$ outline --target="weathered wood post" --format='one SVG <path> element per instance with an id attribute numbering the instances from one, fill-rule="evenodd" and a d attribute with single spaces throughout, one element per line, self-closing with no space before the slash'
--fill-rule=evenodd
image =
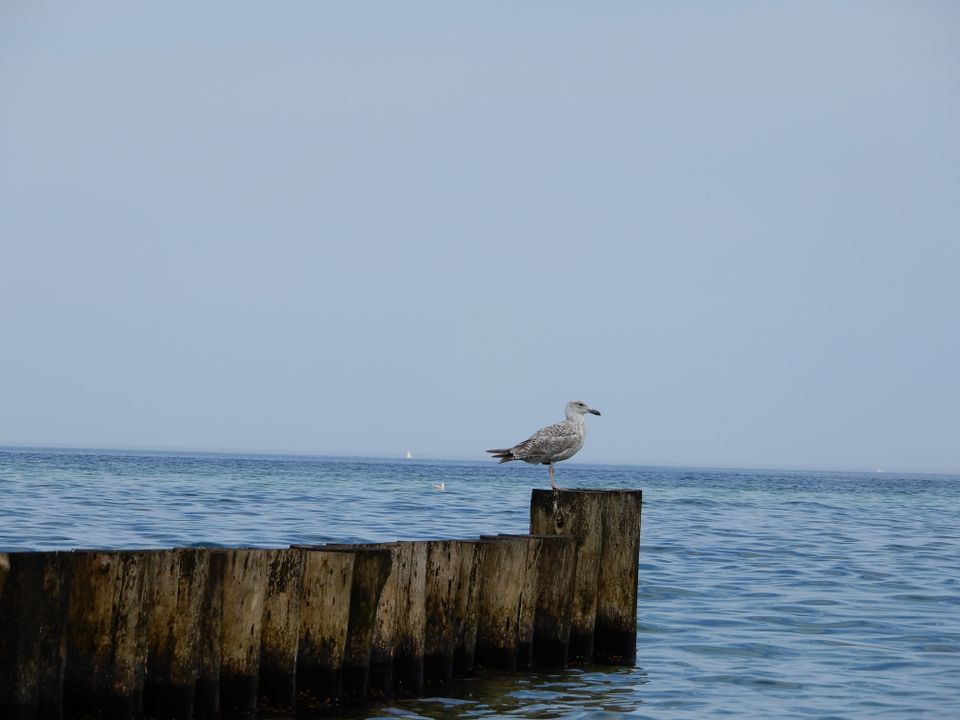
<path id="1" fill-rule="evenodd" d="M 563 668 L 567 666 L 576 565 L 576 546 L 573 536 L 541 536 L 542 542 L 537 570 L 538 586 L 533 644 L 533 666 Z"/>
<path id="2" fill-rule="evenodd" d="M 533 644 L 539 580 L 539 559 L 544 535 L 500 535 L 496 538 L 509 538 L 526 544 L 527 550 L 525 567 L 523 573 L 523 584 L 521 588 L 517 620 L 517 647 L 516 670 L 526 670 L 532 666 L 533 656 Z"/>
<path id="3" fill-rule="evenodd" d="M 374 697 L 385 697 L 394 692 L 401 695 L 417 694 L 422 688 L 426 614 L 425 601 L 427 545 L 425 541 L 402 541 L 373 545 L 391 552 L 391 569 L 383 589 L 377 609 L 376 625 L 371 646 L 370 671 L 368 694 Z"/>
<path id="4" fill-rule="evenodd" d="M 70 565 L 59 552 L 21 552 L 0 556 L 0 717 L 60 718 L 62 710 L 63 668 L 65 653 L 65 632 Z M 8 570 L 10 575 L 4 589 L 3 577 Z"/>
<path id="5" fill-rule="evenodd" d="M 224 584 L 227 554 L 226 550 L 218 549 L 204 550 L 207 575 L 201 591 L 198 632 L 197 638 L 199 657 L 196 676 L 194 695 L 194 717 L 198 720 L 218 720 L 221 716 L 220 687 L 220 678 L 222 662 L 222 628 Z"/>
<path id="6" fill-rule="evenodd" d="M 522 537 L 494 536 L 484 536 L 480 539 L 485 543 L 479 606 L 478 629 L 475 658 L 476 665 L 487 668 L 511 671 L 516 670 L 518 649 L 518 633 L 521 621 L 521 598 L 524 587 L 528 557 L 528 540 Z"/>
<path id="7" fill-rule="evenodd" d="M 221 713 L 227 718 L 250 719 L 256 715 L 258 694 L 259 666 L 263 609 L 266 593 L 267 550 L 251 548 L 225 550 L 221 630 L 221 657 L 220 690 Z"/>
<path id="8" fill-rule="evenodd" d="M 453 633 L 450 612 L 451 599 L 452 549 L 452 541 L 437 540 L 428 542 L 425 582 L 425 622 L 430 631 L 425 635 L 424 656 L 424 683 L 445 683 L 452 675 Z"/>
<path id="9" fill-rule="evenodd" d="M 425 583 L 425 624 L 426 628 L 424 648 L 424 683 L 446 683 L 452 678 L 454 653 L 456 642 L 457 623 L 456 610 L 457 599 L 460 592 L 460 569 L 465 544 L 454 540 L 436 540 L 427 542 L 426 578 Z"/>
<path id="10" fill-rule="evenodd" d="M 391 567 L 380 596 L 375 613 L 375 622 L 371 640 L 367 690 L 369 696 L 381 699 L 391 696 L 393 691 L 393 661 L 396 630 L 396 613 L 398 576 L 397 565 L 400 551 L 398 543 L 382 543 L 374 546 L 391 554 Z"/>
<path id="11" fill-rule="evenodd" d="M 465 676 L 473 673 L 479 620 L 479 603 L 485 544 L 481 542 L 471 541 L 459 541 L 461 551 L 457 577 L 458 587 L 453 608 L 454 644 L 453 671 L 456 676 Z"/>
<path id="12" fill-rule="evenodd" d="M 573 536 L 576 540 L 576 564 L 571 621 L 569 656 L 572 661 L 591 661 L 632 664 L 635 659 L 637 582 L 638 576 L 641 491 L 547 490 L 534 489 L 531 499 L 531 532 Z"/>
<path id="13" fill-rule="evenodd" d="M 142 608 L 144 591 L 145 557 L 143 552 L 75 551 L 64 556 L 72 566 L 66 638 L 66 653 L 64 683 L 64 714 L 72 717 L 129 718 L 141 716 L 145 667 L 145 638 Z"/>
<path id="14" fill-rule="evenodd" d="M 416 695 L 422 690 L 426 621 L 425 601 L 427 546 L 426 541 L 403 541 L 395 544 L 392 556 L 392 572 L 396 574 L 397 582 L 395 589 L 397 595 L 394 607 L 395 620 L 393 666 L 394 691 L 400 695 Z"/>
<path id="15" fill-rule="evenodd" d="M 283 710 L 292 710 L 295 704 L 296 680 L 296 668 L 299 640 L 299 631 L 305 562 L 305 553 L 302 549 L 292 548 L 267 551 L 267 586 L 261 635 L 259 695 L 259 704 L 270 709 Z"/>
<path id="16" fill-rule="evenodd" d="M 572 662 L 590 662 L 593 658 L 594 629 L 596 616 L 597 592 L 602 544 L 602 499 L 598 493 L 569 490 L 559 491 L 534 489 L 531 498 L 531 532 L 539 534 L 560 534 L 573 536 L 576 541 L 576 571 L 574 585 L 568 658 Z"/>
<path id="17" fill-rule="evenodd" d="M 639 565 L 639 545 L 641 524 L 642 492 L 625 490 L 602 491 L 603 505 L 603 538 L 598 585 L 597 612 L 594 634 L 594 660 L 600 663 L 624 665 L 634 665 L 636 658 L 637 593 Z"/>
<path id="18" fill-rule="evenodd" d="M 0 716 L 13 718 L 19 716 L 19 707 L 22 703 L 18 689 L 20 684 L 18 679 L 19 649 L 20 601 L 19 594 L 12 591 L 5 595 L 4 590 L 6 579 L 10 571 L 10 559 L 6 553 L 0 553 Z"/>
<path id="19" fill-rule="evenodd" d="M 200 658 L 202 607 L 210 566 L 209 551 L 191 548 L 152 552 L 146 555 L 147 571 L 144 606 L 146 619 L 147 663 L 144 691 L 144 712 L 147 717 L 187 719 L 193 718 L 196 682 Z"/>
<path id="20" fill-rule="evenodd" d="M 192 691 L 171 687 L 171 671 L 173 663 L 174 623 L 177 612 L 177 587 L 179 579 L 179 558 L 174 550 L 159 550 L 145 556 L 144 579 L 144 607 L 147 611 L 144 620 L 147 651 L 143 706 L 145 717 L 182 717 L 183 713 L 177 709 L 185 700 L 182 695 L 189 691 L 190 695 L 186 710 L 187 719 L 192 717 Z"/>
<path id="21" fill-rule="evenodd" d="M 377 624 L 377 610 L 384 587 L 391 571 L 392 553 L 388 550 L 371 548 L 367 546 L 355 546 L 353 550 L 354 556 L 354 567 L 350 595 L 350 605 L 346 644 L 344 650 L 343 673 L 341 696 L 345 701 L 359 701 L 366 697 L 368 689 L 372 643 Z"/>
<path id="22" fill-rule="evenodd" d="M 349 622 L 350 594 L 353 578 L 355 559 L 353 552 L 346 549 L 304 548 L 305 558 L 296 682 L 297 692 L 297 706 L 299 710 L 318 709 L 338 702 L 341 694 L 343 666 Z"/>
<path id="23" fill-rule="evenodd" d="M 349 588 L 349 609 L 347 613 L 346 638 L 344 644 L 340 687 L 337 699 L 340 704 L 357 702 L 366 698 L 369 687 L 372 648 L 377 627 L 377 611 L 392 567 L 392 550 L 369 545 L 349 544 L 328 544 L 321 546 L 307 546 L 314 550 L 346 552 L 353 554 L 353 570 Z"/>

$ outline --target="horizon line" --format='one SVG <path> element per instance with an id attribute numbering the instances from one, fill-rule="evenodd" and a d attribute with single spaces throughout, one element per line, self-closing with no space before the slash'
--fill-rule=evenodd
<path id="1" fill-rule="evenodd" d="M 469 457 L 413 456 L 407 459 L 403 454 L 357 453 L 334 454 L 317 451 L 287 450 L 254 450 L 169 447 L 154 447 L 42 444 L 0 444 L 0 451 L 52 451 L 114 454 L 131 453 L 146 455 L 153 453 L 167 455 L 249 456 L 330 459 L 360 459 L 398 461 L 463 462 L 482 463 L 487 457 Z M 656 468 L 676 470 L 710 470 L 764 472 L 791 472 L 893 475 L 922 475 L 960 477 L 960 471 L 887 469 L 881 468 L 849 468 L 845 469 L 828 467 L 721 465 L 712 465 L 570 460 L 564 464 L 591 466 Z"/>

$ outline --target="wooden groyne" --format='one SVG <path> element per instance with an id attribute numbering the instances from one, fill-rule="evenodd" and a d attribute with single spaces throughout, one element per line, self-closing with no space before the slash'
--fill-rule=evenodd
<path id="1" fill-rule="evenodd" d="M 530 508 L 530 534 L 357 545 L 298 545 L 282 549 L 242 548 L 198 548 L 0 553 L 0 718 L 18 718 L 254 718 L 260 709 L 273 713 L 316 712 L 365 700 L 414 695 L 480 669 L 503 671 L 565 667 L 571 663 L 634 664 L 641 496 L 641 491 L 534 490 Z"/>

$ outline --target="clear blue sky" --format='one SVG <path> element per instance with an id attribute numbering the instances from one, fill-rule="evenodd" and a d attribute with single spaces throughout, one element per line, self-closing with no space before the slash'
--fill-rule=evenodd
<path id="1" fill-rule="evenodd" d="M 577 461 L 686 465 L 960 471 L 960 3 L 910 2 L 282 3 L 2 3 L 0 15 L 0 443 L 233 450 L 476 458 L 562 417 L 564 403 L 577 397 L 602 410 Z"/>

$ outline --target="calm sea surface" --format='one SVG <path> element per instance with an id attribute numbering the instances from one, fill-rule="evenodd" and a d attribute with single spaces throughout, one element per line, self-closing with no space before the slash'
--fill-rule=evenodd
<path id="1" fill-rule="evenodd" d="M 960 718 L 960 476 L 707 470 L 562 464 L 557 479 L 566 487 L 643 488 L 637 667 L 622 669 L 591 667 L 550 674 L 481 677 L 462 681 L 441 696 L 370 707 L 366 717 L 669 718 Z M 235 545 L 282 546 L 293 543 L 352 542 L 459 537 L 527 530 L 530 488 L 547 486 L 546 468 L 515 464 L 189 454 L 0 450 L 0 550 Z M 443 480 L 445 492 L 431 487 Z"/>

